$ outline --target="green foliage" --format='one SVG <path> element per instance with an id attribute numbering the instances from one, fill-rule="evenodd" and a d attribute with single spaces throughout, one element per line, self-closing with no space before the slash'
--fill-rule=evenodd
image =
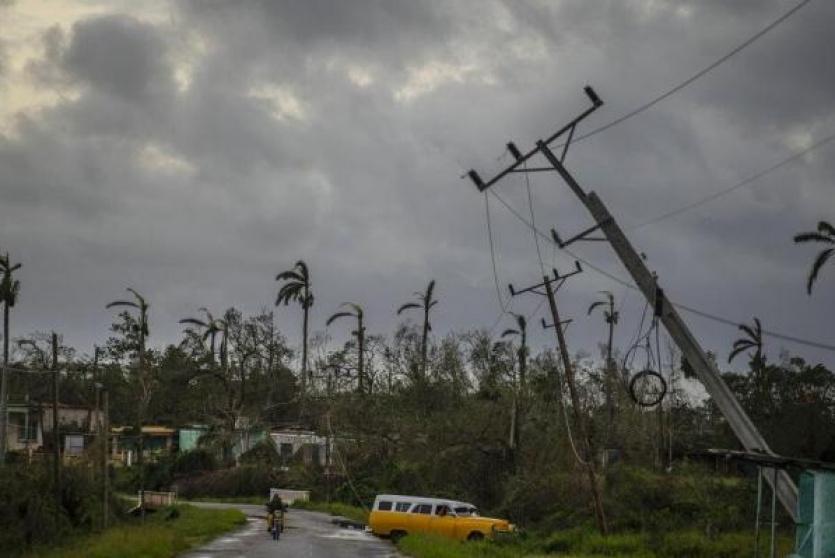
<path id="1" fill-rule="evenodd" d="M 193 450 L 178 454 L 171 468 L 172 475 L 188 475 L 216 470 L 218 464 L 214 453 L 201 447 Z"/>
<path id="2" fill-rule="evenodd" d="M 675 474 L 657 473 L 637 467 L 617 466 L 609 470 L 606 480 L 606 505 L 612 527 L 616 529 L 630 529 L 644 531 L 659 531 L 667 529 L 701 528 L 706 535 L 711 535 L 719 531 L 729 531 L 747 527 L 749 521 L 744 512 L 753 508 L 754 502 L 752 488 L 748 483 L 732 482 L 727 478 L 719 477 L 698 466 L 681 464 Z"/>
<path id="3" fill-rule="evenodd" d="M 232 497 L 262 495 L 265 501 L 270 488 L 284 485 L 284 477 L 281 473 L 274 469 L 260 465 L 243 465 L 238 467 L 213 471 L 196 476 L 177 480 L 176 487 L 178 494 L 187 499 L 198 497 Z"/>
<path id="4" fill-rule="evenodd" d="M 282 463 L 282 459 L 272 439 L 268 437 L 254 445 L 251 449 L 241 455 L 240 460 L 241 464 L 260 465 L 270 467 L 279 467 Z"/>
<path id="5" fill-rule="evenodd" d="M 402 552 L 414 558 L 483 557 L 506 558 L 545 556 L 559 556 L 563 558 L 598 558 L 611 557 L 634 558 L 735 558 L 752 554 L 754 549 L 753 533 L 728 533 L 712 539 L 698 532 L 685 530 L 673 531 L 658 536 L 638 533 L 616 533 L 604 537 L 590 529 L 574 529 L 555 533 L 545 538 L 529 537 L 518 537 L 505 542 L 462 542 L 434 535 L 408 535 L 397 544 Z M 778 541 L 778 556 L 787 556 L 792 550 L 792 538 L 783 535 Z M 765 555 L 769 545 L 763 536 L 760 555 Z"/>
<path id="6" fill-rule="evenodd" d="M 82 466 L 62 467 L 62 487 L 60 498 L 56 499 L 55 486 L 52 481 L 51 468 L 44 464 L 33 464 L 7 465 L 0 468 L 0 528 L 0 554 L 19 552 L 32 545 L 56 542 L 73 533 L 89 532 L 102 522 L 101 486 L 91 476 L 89 470 Z M 118 509 L 112 504 L 110 509 Z"/>
<path id="7" fill-rule="evenodd" d="M 37 548 L 27 554 L 27 558 L 109 558 L 117 556 L 121 558 L 169 558 L 201 544 L 246 522 L 244 514 L 237 510 L 200 509 L 185 505 L 181 505 L 169 510 L 161 510 L 148 516 L 144 524 L 135 519 L 125 522 L 98 534 L 74 538 L 56 548 Z"/>

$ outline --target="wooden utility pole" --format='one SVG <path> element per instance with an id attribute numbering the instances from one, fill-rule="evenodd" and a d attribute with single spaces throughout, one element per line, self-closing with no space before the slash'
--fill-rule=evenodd
<path id="1" fill-rule="evenodd" d="M 52 419 L 53 441 L 53 479 L 55 484 L 56 498 L 60 501 L 62 489 L 61 488 L 61 457 L 60 438 L 58 414 L 59 385 L 58 378 L 59 373 L 58 362 L 58 335 L 53 330 L 51 339 L 52 343 Z"/>
<path id="2" fill-rule="evenodd" d="M 102 394 L 104 414 L 102 428 L 102 474 L 103 496 L 102 504 L 103 508 L 103 527 L 106 529 L 108 525 L 109 511 L 109 469 L 108 465 L 109 459 L 109 439 L 110 435 L 109 416 L 109 392 L 105 387 Z"/>
<path id="3" fill-rule="evenodd" d="M 545 290 L 553 320 L 556 337 L 564 370 L 564 374 L 569 390 L 574 418 L 575 426 L 582 444 L 584 467 L 587 473 L 594 506 L 595 514 L 599 529 L 602 534 L 607 534 L 608 528 L 595 470 L 594 457 L 582 413 L 579 397 L 576 389 L 573 366 L 570 360 L 564 333 L 553 289 L 551 284 L 553 280 L 545 276 L 544 281 Z"/>
<path id="4" fill-rule="evenodd" d="M 554 324 L 550 326 L 543 321 L 543 328 L 554 328 L 558 347 L 571 399 L 575 425 L 581 444 L 582 457 L 576 451 L 571 433 L 571 428 L 562 398 L 562 391 L 561 382 L 557 381 L 558 400 L 565 417 L 570 442 L 576 457 L 587 473 L 592 497 L 596 520 L 601 534 L 606 535 L 608 530 L 602 499 L 597 481 L 592 445 L 584 420 L 579 396 L 576 389 L 574 371 L 568 351 L 563 328 L 570 320 L 561 321 L 554 293 L 565 281 L 568 277 L 581 273 L 582 269 L 578 262 L 576 271 L 561 276 L 555 269 L 553 278 L 545 276 L 543 282 L 517 291 L 512 285 L 508 285 L 512 296 L 530 292 L 543 295 L 538 289 L 544 287 Z M 556 289 L 551 285 L 557 281 Z"/>
<path id="5" fill-rule="evenodd" d="M 659 285 L 606 207 L 594 192 L 586 193 L 562 163 L 578 123 L 604 103 L 589 86 L 585 91 L 593 105 L 564 127 L 544 140 L 537 141 L 535 148 L 523 154 L 511 143 L 507 145 L 516 161 L 485 183 L 474 169 L 467 173 L 480 191 L 484 191 L 509 173 L 552 170 L 557 172 L 590 214 L 594 225 L 565 241 L 554 233 L 554 240 L 562 248 L 580 240 L 591 240 L 587 235 L 600 229 L 648 302 L 653 304 L 665 328 L 705 387 L 745 449 L 770 455 L 775 455 L 763 437 L 703 350 Z M 790 476 L 781 469 L 767 478 L 788 514 L 795 520 L 797 511 L 797 488 Z M 549 167 L 520 169 L 528 159 L 540 153 L 547 159 Z M 561 157 L 557 157 L 548 146 L 566 133 Z"/>

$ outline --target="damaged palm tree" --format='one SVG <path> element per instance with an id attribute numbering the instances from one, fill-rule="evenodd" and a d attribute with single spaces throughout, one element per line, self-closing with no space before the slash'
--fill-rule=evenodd
<path id="1" fill-rule="evenodd" d="M 145 483 L 144 460 L 144 439 L 142 428 L 150 400 L 152 386 L 151 383 L 152 379 L 146 367 L 145 357 L 146 339 L 149 334 L 148 321 L 149 302 L 135 290 L 131 288 L 126 288 L 133 296 L 135 300 L 117 300 L 106 305 L 106 309 L 117 308 L 123 308 L 136 310 L 136 330 L 128 333 L 135 337 L 137 352 L 137 365 L 136 378 L 140 391 L 139 404 L 137 410 L 136 430 L 138 438 L 137 464 L 140 470 L 140 509 L 144 518 L 144 493 Z"/>
<path id="2" fill-rule="evenodd" d="M 357 337 L 357 349 L 358 357 L 357 366 L 358 380 L 357 392 L 364 395 L 365 387 L 364 360 L 365 328 L 363 324 L 363 311 L 360 305 L 345 302 L 342 306 L 351 308 L 350 311 L 337 312 L 328 318 L 326 325 L 329 326 L 338 319 L 345 317 L 354 317 L 357 321 L 357 329 L 351 333 Z"/>
<path id="3" fill-rule="evenodd" d="M 526 388 L 527 382 L 526 378 L 528 349 L 527 340 L 526 320 L 524 316 L 520 314 L 512 314 L 517 322 L 517 328 L 510 328 L 501 333 L 501 337 L 518 337 L 520 344 L 517 351 L 518 373 L 518 384 L 515 388 L 513 397 L 509 445 L 511 449 L 518 450 L 521 442 L 520 438 L 521 424 L 523 419 L 526 396 Z"/>
<path id="4" fill-rule="evenodd" d="M 300 304 L 303 310 L 302 347 L 302 365 L 300 382 L 302 407 L 305 399 L 309 377 L 308 364 L 308 346 L 309 312 L 314 302 L 314 296 L 311 289 L 311 281 L 308 266 L 303 260 L 298 260 L 292 269 L 279 273 L 276 277 L 276 281 L 283 281 L 284 283 L 279 290 L 274 304 L 278 306 L 283 303 L 286 307 L 290 302 L 296 302 Z"/>
<path id="5" fill-rule="evenodd" d="M 421 341 L 421 360 L 420 367 L 421 375 L 420 380 L 425 382 L 427 371 L 428 335 L 432 329 L 429 317 L 430 311 L 439 301 L 433 298 L 433 293 L 435 285 L 434 279 L 429 282 L 425 293 L 418 292 L 414 293 L 419 302 L 412 302 L 404 304 L 396 311 L 398 315 L 407 310 L 412 309 L 421 309 L 423 312 L 423 327 Z"/>
<path id="6" fill-rule="evenodd" d="M 619 318 L 619 313 L 615 310 L 614 299 L 614 295 L 608 291 L 601 291 L 601 294 L 605 295 L 605 300 L 599 300 L 592 303 L 587 310 L 587 314 L 591 315 L 594 310 L 599 307 L 603 307 L 604 320 L 608 327 L 608 338 L 606 348 L 606 365 L 604 383 L 605 400 L 607 412 L 606 436 L 607 442 L 611 440 L 612 436 L 612 430 L 615 424 L 615 412 L 614 391 L 616 371 L 616 367 L 612 356 L 614 327 L 617 323 Z"/>
<path id="7" fill-rule="evenodd" d="M 794 237 L 794 243 L 817 242 L 829 246 L 819 252 L 814 261 L 807 280 L 807 293 L 811 295 L 813 287 L 823 266 L 835 253 L 835 227 L 828 222 L 821 220 L 818 224 L 817 231 L 808 232 L 799 234 Z"/>

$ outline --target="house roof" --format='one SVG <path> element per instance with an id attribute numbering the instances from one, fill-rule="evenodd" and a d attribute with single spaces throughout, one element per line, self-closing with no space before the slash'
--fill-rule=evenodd
<path id="1" fill-rule="evenodd" d="M 142 433 L 146 435 L 155 436 L 166 436 L 173 435 L 176 431 L 175 429 L 163 426 L 158 426 L 151 425 L 142 427 Z M 120 426 L 111 428 L 111 432 L 117 434 L 121 434 L 127 431 L 132 431 L 133 427 L 129 426 Z"/>

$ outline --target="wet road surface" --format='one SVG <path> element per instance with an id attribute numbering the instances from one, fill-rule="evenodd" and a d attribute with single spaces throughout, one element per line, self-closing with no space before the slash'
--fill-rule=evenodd
<path id="1" fill-rule="evenodd" d="M 182 556 L 189 558 L 234 558 L 243 557 L 262 558 L 271 557 L 322 558 L 349 558 L 358 557 L 391 558 L 400 557 L 395 548 L 389 541 L 381 540 L 364 531 L 341 528 L 333 524 L 331 516 L 320 513 L 292 509 L 287 513 L 285 530 L 278 541 L 274 541 L 266 529 L 264 506 L 228 504 L 200 503 L 192 505 L 209 508 L 238 508 L 247 515 L 247 523 L 243 528 L 228 533 L 201 547 Z"/>

